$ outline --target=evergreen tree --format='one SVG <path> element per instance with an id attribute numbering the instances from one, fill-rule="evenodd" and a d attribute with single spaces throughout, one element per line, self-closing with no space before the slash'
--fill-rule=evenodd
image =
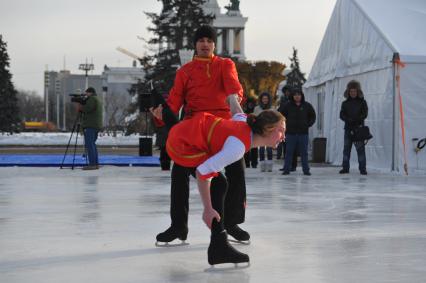
<path id="1" fill-rule="evenodd" d="M 9 57 L 7 53 L 7 44 L 3 40 L 1 33 L 0 35 L 0 131 L 5 132 L 12 132 L 17 131 L 19 122 L 20 122 L 19 116 L 18 101 L 16 96 L 17 92 L 12 82 L 12 76 L 8 70 L 9 66 Z"/>
<path id="2" fill-rule="evenodd" d="M 299 64 L 299 60 L 297 55 L 297 51 L 298 50 L 293 47 L 293 54 L 291 58 L 289 58 L 291 62 L 290 67 L 291 71 L 287 74 L 287 83 L 286 85 L 290 87 L 301 88 L 302 86 L 306 81 L 305 74 L 301 72 Z"/>
<path id="3" fill-rule="evenodd" d="M 140 94 L 149 88 L 148 82 L 152 81 L 160 92 L 166 93 L 172 88 L 177 68 L 180 66 L 179 50 L 184 49 L 194 49 L 192 39 L 195 32 L 202 24 L 211 24 L 214 16 L 204 14 L 203 5 L 207 0 L 161 0 L 163 7 L 160 14 L 152 13 L 145 13 L 150 19 L 153 25 L 147 28 L 153 35 L 153 37 L 145 41 L 151 46 L 152 54 L 146 56 L 140 60 L 143 67 L 146 73 L 144 80 L 133 86 L 129 94 L 133 96 Z M 132 114 L 133 120 L 129 122 L 127 134 L 131 133 L 139 128 L 135 123 L 141 123 L 141 118 L 146 115 L 137 118 Z M 135 105 L 131 105 L 129 109 L 129 113 L 134 113 L 139 108 Z M 134 99 L 136 105 L 137 99 Z"/>
<path id="4" fill-rule="evenodd" d="M 213 21 L 213 16 L 204 14 L 203 5 L 207 0 L 162 0 L 163 6 L 162 12 L 158 15 L 154 13 L 145 13 L 151 19 L 153 26 L 148 29 L 154 36 L 146 42 L 158 50 L 152 55 L 144 58 L 144 62 L 147 73 L 146 80 L 153 80 L 160 85 L 163 90 L 168 90 L 172 87 L 176 70 L 180 64 L 179 50 L 184 49 L 194 49 L 192 40 L 195 30 L 203 24 L 209 24 Z"/>

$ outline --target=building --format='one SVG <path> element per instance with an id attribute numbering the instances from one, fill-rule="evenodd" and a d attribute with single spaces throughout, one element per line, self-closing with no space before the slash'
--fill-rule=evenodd
<path id="1" fill-rule="evenodd" d="M 239 9 L 239 0 L 233 0 L 230 5 L 226 7 L 227 11 L 226 13 L 221 13 L 221 10 L 216 0 L 208 0 L 204 5 L 204 10 L 206 14 L 211 14 L 216 15 L 212 25 L 216 28 L 218 36 L 217 38 L 216 53 L 219 55 L 224 55 L 238 58 L 242 60 L 246 59 L 244 44 L 245 40 L 244 38 L 245 24 L 249 18 L 243 17 Z"/>
<path id="2" fill-rule="evenodd" d="M 104 126 L 110 129 L 116 129 L 124 125 L 124 120 L 127 115 L 127 109 L 131 102 L 131 97 L 129 93 L 131 86 L 144 78 L 145 74 L 141 68 L 133 67 L 112 67 L 104 66 L 104 70 L 101 76 L 102 78 L 104 101 L 104 107 L 105 111 L 104 120 Z"/>
<path id="3" fill-rule="evenodd" d="M 71 129 L 75 118 L 75 107 L 72 106 L 70 94 L 82 93 L 85 91 L 86 81 L 86 76 L 81 74 L 71 74 L 71 72 L 67 70 L 62 70 L 60 71 L 45 71 L 45 83 L 44 85 L 45 89 L 44 96 L 47 122 L 52 122 L 60 129 L 64 130 Z M 94 87 L 98 93 L 101 93 L 102 87 L 102 79 L 100 75 L 88 75 L 88 85 Z"/>
<path id="4" fill-rule="evenodd" d="M 128 91 L 133 84 L 144 77 L 144 73 L 141 68 L 133 67 L 109 67 L 105 66 L 101 75 L 87 75 L 88 86 L 94 87 L 98 95 L 103 102 L 104 110 L 104 127 L 117 127 L 124 119 L 124 114 L 130 103 L 130 96 Z M 70 94 L 84 93 L 86 86 L 86 76 L 82 74 L 73 74 L 67 70 L 58 71 L 45 71 L 45 101 L 47 112 L 47 120 L 57 125 L 57 129 L 68 130 L 72 129 L 76 116 L 75 106 L 71 102 Z"/>

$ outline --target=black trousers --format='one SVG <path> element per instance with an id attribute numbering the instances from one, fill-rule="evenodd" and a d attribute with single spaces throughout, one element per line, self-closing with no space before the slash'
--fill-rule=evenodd
<path id="1" fill-rule="evenodd" d="M 294 170 L 296 170 L 297 166 L 297 158 L 300 154 L 298 152 L 297 147 L 294 151 L 293 157 L 292 160 L 292 165 L 291 169 Z M 286 142 L 282 142 L 282 149 L 284 153 L 284 159 L 287 152 L 287 144 Z M 278 152 L 277 155 L 278 157 Z"/>
<path id="2" fill-rule="evenodd" d="M 225 169 L 225 176 L 221 173 L 216 177 L 212 179 L 211 190 L 214 194 L 215 188 L 220 187 L 217 191 L 223 191 L 222 186 L 228 189 L 223 193 L 224 199 L 223 214 L 221 215 L 224 227 L 243 223 L 245 218 L 246 192 L 244 165 L 243 159 L 228 165 Z M 189 175 L 195 176 L 195 169 L 182 166 L 174 162 L 172 169 L 171 176 L 171 204 L 170 208 L 171 226 L 179 229 L 186 228 L 188 223 L 189 199 Z M 220 213 L 213 204 L 213 194 L 212 197 L 212 206 Z M 220 203 L 217 199 L 215 202 Z"/>
<path id="3" fill-rule="evenodd" d="M 170 168 L 171 160 L 166 150 L 166 147 L 164 146 L 160 146 L 160 161 L 161 169 L 164 170 L 170 170 Z"/>
<path id="4" fill-rule="evenodd" d="M 251 166 L 252 168 L 256 168 L 258 164 L 258 149 L 256 146 L 255 148 L 251 148 L 248 152 L 245 153 L 244 158 L 246 167 L 250 167 Z"/>

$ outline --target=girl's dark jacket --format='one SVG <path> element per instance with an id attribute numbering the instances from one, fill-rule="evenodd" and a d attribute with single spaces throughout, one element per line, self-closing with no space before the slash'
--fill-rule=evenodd
<path id="1" fill-rule="evenodd" d="M 295 104 L 293 95 L 290 95 L 290 100 L 282 109 L 282 113 L 286 118 L 286 134 L 308 134 L 309 127 L 310 127 L 315 123 L 316 119 L 316 114 L 314 109 L 311 104 L 305 101 L 304 95 L 302 92 L 302 97 L 301 104 L 298 106 Z"/>

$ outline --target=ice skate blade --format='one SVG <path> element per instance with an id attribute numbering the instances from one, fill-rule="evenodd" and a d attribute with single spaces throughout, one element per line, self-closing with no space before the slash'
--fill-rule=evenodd
<path id="1" fill-rule="evenodd" d="M 190 244 L 184 241 L 186 240 L 184 240 L 179 243 L 162 242 L 160 242 L 156 241 L 155 246 L 158 247 L 173 247 L 186 246 Z"/>
<path id="2" fill-rule="evenodd" d="M 245 245 L 250 245 L 251 241 L 250 243 L 250 240 L 246 241 L 241 241 L 228 238 L 228 241 L 234 243 Z"/>
<path id="3" fill-rule="evenodd" d="M 220 263 L 222 264 L 209 265 L 211 266 L 203 271 L 207 272 L 220 272 L 234 270 L 246 269 L 246 268 L 250 267 L 250 262 L 243 262 L 241 263 Z"/>

